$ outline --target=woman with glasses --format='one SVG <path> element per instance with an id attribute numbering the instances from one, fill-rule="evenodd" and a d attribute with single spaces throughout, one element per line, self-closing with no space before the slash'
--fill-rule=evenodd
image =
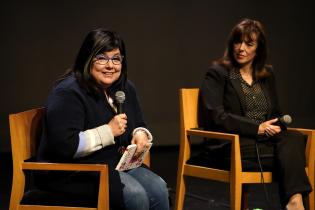
<path id="1" fill-rule="evenodd" d="M 262 160 L 263 168 L 270 166 L 278 177 L 281 202 L 283 207 L 288 209 L 303 210 L 303 206 L 302 197 L 307 195 L 312 190 L 304 168 L 305 164 L 305 144 L 303 135 L 297 132 L 286 130 L 285 125 L 281 124 L 278 119 L 282 115 L 279 107 L 274 75 L 272 67 L 266 64 L 267 52 L 266 36 L 263 26 L 259 21 L 249 19 L 245 19 L 234 26 L 228 39 L 226 50 L 222 58 L 214 62 L 207 72 L 201 87 L 201 114 L 203 127 L 207 130 L 235 133 L 240 135 L 241 152 L 243 164 L 243 170 L 261 170 L 258 163 Z M 225 143 L 220 142 L 215 145 L 206 145 L 210 148 L 223 148 Z M 250 169 L 248 160 L 252 160 L 254 163 Z M 224 157 L 215 157 L 222 160 L 229 159 Z M 269 165 L 267 161 L 273 161 Z M 225 152 L 228 156 L 229 151 Z"/>
<path id="2" fill-rule="evenodd" d="M 144 121 L 134 85 L 127 78 L 127 58 L 124 43 L 120 36 L 115 32 L 102 29 L 97 29 L 88 33 L 79 51 L 73 67 L 58 80 L 47 100 L 43 133 L 38 154 L 38 161 L 54 162 L 96 163 L 109 164 L 109 182 L 110 204 L 111 209 L 144 210 L 169 210 L 168 191 L 164 180 L 144 166 L 125 171 L 117 171 L 115 168 L 125 148 L 130 144 L 137 144 L 137 153 L 141 153 L 152 141 L 152 136 Z M 38 174 L 37 186 L 44 189 L 89 198 L 97 199 L 98 187 L 98 176 L 92 173 L 72 172 L 46 173 Z M 123 97 L 122 101 L 116 101 Z"/>

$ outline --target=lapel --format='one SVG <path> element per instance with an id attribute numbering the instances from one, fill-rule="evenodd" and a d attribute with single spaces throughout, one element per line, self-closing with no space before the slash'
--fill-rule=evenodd
<path id="1" fill-rule="evenodd" d="M 244 114 L 245 113 L 246 107 L 245 98 L 243 93 L 241 89 L 241 85 L 239 79 L 235 78 L 236 79 L 232 78 L 231 79 L 230 73 L 229 71 L 229 79 L 232 85 L 232 86 L 235 90 L 239 99 L 241 107 L 241 110 Z"/>

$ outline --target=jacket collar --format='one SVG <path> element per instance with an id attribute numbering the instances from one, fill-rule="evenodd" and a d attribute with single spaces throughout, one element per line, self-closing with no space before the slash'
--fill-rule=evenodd
<path id="1" fill-rule="evenodd" d="M 245 97 L 242 91 L 240 82 L 238 78 L 232 78 L 231 75 L 231 71 L 235 71 L 233 70 L 232 69 L 229 73 L 229 78 L 232 85 L 236 92 L 239 99 L 242 111 L 242 113 L 245 113 L 246 107 Z"/>
<path id="2" fill-rule="evenodd" d="M 234 71 L 236 71 L 236 69 L 231 69 L 233 70 L 229 71 L 229 79 L 232 85 L 236 92 L 240 102 L 242 111 L 244 114 L 246 110 L 246 104 L 245 97 L 242 91 L 240 81 L 238 78 L 234 77 L 231 76 L 231 72 Z M 267 104 L 268 102 L 268 107 L 271 107 L 270 97 L 268 93 L 268 88 L 265 80 L 262 80 L 262 82 L 260 84 L 263 92 L 266 98 Z M 270 115 L 270 111 L 269 110 L 268 115 Z"/>

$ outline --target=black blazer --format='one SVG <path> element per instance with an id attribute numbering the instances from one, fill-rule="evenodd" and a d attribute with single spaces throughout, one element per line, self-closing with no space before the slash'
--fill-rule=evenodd
<path id="1" fill-rule="evenodd" d="M 208 130 L 226 132 L 239 134 L 244 136 L 253 137 L 257 136 L 259 124 L 245 116 L 245 112 L 246 108 L 244 95 L 241 89 L 240 81 L 237 79 L 231 79 L 229 76 L 230 72 L 226 67 L 219 65 L 212 65 L 209 69 L 206 74 L 200 90 L 200 122 L 201 126 Z M 260 80 L 262 89 L 267 100 L 269 109 L 267 119 L 281 116 L 281 114 L 278 103 L 278 99 L 276 91 L 274 75 L 271 68 L 267 68 L 270 76 Z"/>

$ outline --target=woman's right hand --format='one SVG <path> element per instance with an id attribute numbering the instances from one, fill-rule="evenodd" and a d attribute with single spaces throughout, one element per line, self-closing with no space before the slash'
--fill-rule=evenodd
<path id="1" fill-rule="evenodd" d="M 281 132 L 281 127 L 277 125 L 275 125 L 273 124 L 279 120 L 276 118 L 273 119 L 269 120 L 264 122 L 259 125 L 258 134 L 260 135 L 264 135 L 264 134 L 269 137 L 270 136 L 275 136 L 273 135 L 277 134 Z"/>
<path id="2" fill-rule="evenodd" d="M 125 114 L 118 114 L 113 117 L 108 124 L 108 125 L 111 129 L 113 136 L 116 137 L 122 135 L 125 131 L 127 127 L 127 115 Z"/>

